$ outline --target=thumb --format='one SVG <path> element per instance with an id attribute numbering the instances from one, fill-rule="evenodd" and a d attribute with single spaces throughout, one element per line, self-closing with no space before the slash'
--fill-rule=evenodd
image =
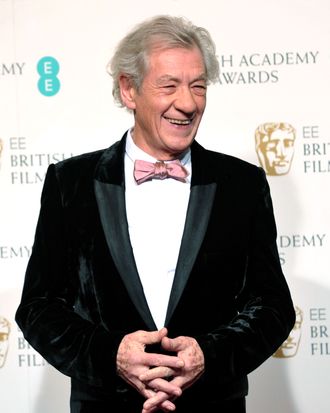
<path id="1" fill-rule="evenodd" d="M 163 349 L 170 352 L 175 352 L 179 351 L 180 347 L 180 342 L 178 338 L 176 338 L 172 339 L 166 336 L 162 338 L 161 344 Z"/>
<path id="2" fill-rule="evenodd" d="M 167 328 L 166 327 L 162 327 L 164 328 L 161 328 L 158 332 L 161 338 L 162 339 L 167 336 L 168 332 Z"/>
<path id="3" fill-rule="evenodd" d="M 148 333 L 148 337 L 146 341 L 146 344 L 153 344 L 160 343 L 165 336 L 166 336 L 168 331 L 167 330 L 166 328 L 163 328 L 157 331 L 153 331 Z"/>

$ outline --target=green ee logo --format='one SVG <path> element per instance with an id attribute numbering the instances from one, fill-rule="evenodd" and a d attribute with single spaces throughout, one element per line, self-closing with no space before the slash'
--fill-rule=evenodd
<path id="1" fill-rule="evenodd" d="M 59 92 L 60 86 L 60 82 L 57 76 L 59 72 L 60 67 L 58 62 L 55 58 L 50 56 L 47 56 L 40 59 L 37 65 L 37 70 L 40 76 L 38 83 L 38 88 L 41 94 L 45 96 L 53 96 Z"/>

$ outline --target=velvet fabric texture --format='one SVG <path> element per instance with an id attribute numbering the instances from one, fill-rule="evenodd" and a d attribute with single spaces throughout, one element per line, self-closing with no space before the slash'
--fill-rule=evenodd
<path id="1" fill-rule="evenodd" d="M 146 301 L 137 271 L 129 238 L 125 209 L 124 156 L 126 134 L 122 139 L 107 149 L 75 157 L 49 166 L 41 198 L 41 206 L 32 254 L 28 264 L 21 302 L 16 314 L 16 319 L 27 340 L 47 361 L 64 374 L 71 377 L 71 411 L 101 413 L 106 405 L 110 411 L 140 413 L 144 399 L 116 374 L 116 356 L 118 345 L 125 334 L 141 329 L 150 331 L 156 328 Z M 269 187 L 262 169 L 236 158 L 206 150 L 195 141 L 191 147 L 192 163 L 191 191 L 184 232 L 166 318 L 166 326 L 171 337 L 182 335 L 195 337 L 203 350 L 205 358 L 205 372 L 198 382 L 184 392 L 178 400 L 178 413 L 188 413 L 203 401 L 203 411 L 217 411 L 227 400 L 243 400 L 248 391 L 247 375 L 272 355 L 286 338 L 294 324 L 295 314 L 289 290 L 281 268 L 276 245 L 276 229 Z"/>

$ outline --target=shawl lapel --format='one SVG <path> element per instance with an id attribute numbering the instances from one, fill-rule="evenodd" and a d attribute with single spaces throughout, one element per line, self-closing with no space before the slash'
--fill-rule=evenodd
<path id="1" fill-rule="evenodd" d="M 155 330 L 157 329 L 149 309 L 138 273 L 129 237 L 128 227 L 125 204 L 124 165 L 125 135 L 122 140 L 118 142 L 105 151 L 101 158 L 97 167 L 94 182 L 94 189 L 103 229 L 109 250 L 120 275 L 131 299 L 138 311 L 140 315 L 150 330 Z"/>
<path id="2" fill-rule="evenodd" d="M 196 142 L 194 142 L 191 148 L 193 170 L 192 175 L 191 189 L 185 225 L 175 274 L 167 311 L 165 325 L 168 325 L 170 320 L 179 301 L 188 279 L 206 232 L 217 186 L 216 182 L 208 171 L 212 169 L 210 163 L 207 159 L 207 151 Z"/>

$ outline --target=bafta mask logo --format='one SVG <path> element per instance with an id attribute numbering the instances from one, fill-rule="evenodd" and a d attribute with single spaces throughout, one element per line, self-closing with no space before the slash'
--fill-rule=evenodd
<path id="1" fill-rule="evenodd" d="M 301 336 L 301 330 L 303 319 L 303 312 L 299 307 L 295 306 L 296 317 L 296 321 L 294 326 L 287 339 L 279 348 L 274 354 L 273 357 L 280 358 L 288 358 L 293 357 L 297 354 L 299 347 Z"/>
<path id="2" fill-rule="evenodd" d="M 286 175 L 290 170 L 294 152 L 294 144 L 296 136 L 296 132 L 292 125 L 285 123 L 266 123 L 259 125 L 255 132 L 256 151 L 260 163 L 267 175 L 274 176 Z"/>
<path id="3" fill-rule="evenodd" d="M 1 316 L 0 317 L 0 368 L 2 368 L 5 364 L 9 346 L 10 325 L 9 321 L 5 318 Z"/>

